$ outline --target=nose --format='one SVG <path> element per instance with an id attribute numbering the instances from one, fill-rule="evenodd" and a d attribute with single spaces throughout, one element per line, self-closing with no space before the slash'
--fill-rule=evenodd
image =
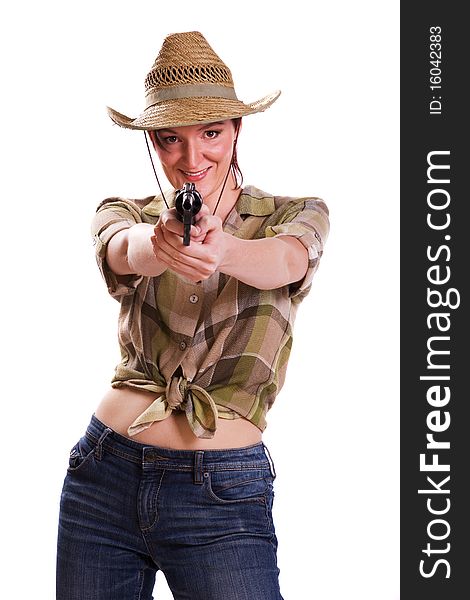
<path id="1" fill-rule="evenodd" d="M 198 143 L 198 139 L 187 139 L 184 150 L 184 160 L 187 170 L 197 170 L 201 165 L 201 159 L 202 153 Z"/>

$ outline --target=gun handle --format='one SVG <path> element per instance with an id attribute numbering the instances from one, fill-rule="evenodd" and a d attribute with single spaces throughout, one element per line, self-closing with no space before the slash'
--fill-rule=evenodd
<path id="1" fill-rule="evenodd" d="M 190 229 L 191 225 L 185 222 L 184 227 L 183 243 L 185 246 L 189 246 L 190 244 Z"/>
<path id="2" fill-rule="evenodd" d="M 183 222 L 184 227 L 183 238 L 183 245 L 188 246 L 190 245 L 190 237 L 191 225 L 194 221 L 191 210 L 186 210 L 184 211 Z"/>

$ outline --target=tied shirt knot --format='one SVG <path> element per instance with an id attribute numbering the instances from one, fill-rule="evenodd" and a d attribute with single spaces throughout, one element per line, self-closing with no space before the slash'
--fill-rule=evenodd
<path id="1" fill-rule="evenodd" d="M 133 436 L 150 427 L 153 423 L 169 417 L 174 410 L 185 412 L 189 425 L 196 436 L 203 438 L 213 438 L 215 433 L 218 415 L 217 407 L 213 399 L 206 390 L 182 376 L 172 376 L 167 382 L 166 386 L 161 388 L 161 393 L 144 412 L 135 419 L 128 429 L 128 435 Z"/>

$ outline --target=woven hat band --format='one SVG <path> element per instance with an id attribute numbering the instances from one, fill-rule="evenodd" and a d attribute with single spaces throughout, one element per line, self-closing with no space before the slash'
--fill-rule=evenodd
<path id="1" fill-rule="evenodd" d="M 146 109 L 159 102 L 167 100 L 187 98 L 198 97 L 208 97 L 223 98 L 233 100 L 238 100 L 234 88 L 211 84 L 191 84 L 185 85 L 175 86 L 153 90 L 146 95 Z"/>

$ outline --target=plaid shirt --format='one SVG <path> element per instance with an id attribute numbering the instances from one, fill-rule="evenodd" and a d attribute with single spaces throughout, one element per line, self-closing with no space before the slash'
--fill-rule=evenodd
<path id="1" fill-rule="evenodd" d="M 112 387 L 128 386 L 153 392 L 157 399 L 129 426 L 128 435 L 134 435 L 177 410 L 183 410 L 195 435 L 201 438 L 212 438 L 216 430 L 217 417 L 230 419 L 245 417 L 263 431 L 267 425 L 266 416 L 284 382 L 293 337 L 293 326 L 298 306 L 310 290 L 313 275 L 317 268 L 329 230 L 328 209 L 319 198 L 295 198 L 272 196 L 252 186 L 244 188 L 222 227 L 225 232 L 242 239 L 255 239 L 284 235 L 297 237 L 309 251 L 308 271 L 301 282 L 270 290 L 261 290 L 219 272 L 196 284 L 182 278 L 168 269 L 158 276 L 116 276 L 105 263 L 107 244 L 114 234 L 137 223 L 156 223 L 160 214 L 166 207 L 160 196 L 139 200 L 108 198 L 99 205 L 92 225 L 97 261 L 110 293 L 121 305 L 118 328 L 118 336 L 122 359 L 112 380 Z M 166 197 L 173 206 L 173 193 Z"/>

